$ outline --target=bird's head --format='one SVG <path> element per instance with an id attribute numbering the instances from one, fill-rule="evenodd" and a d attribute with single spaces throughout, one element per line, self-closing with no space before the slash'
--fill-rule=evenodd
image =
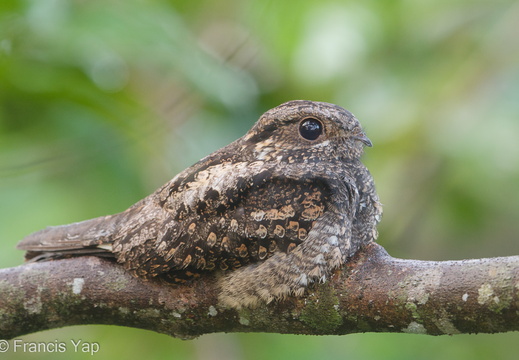
<path id="1" fill-rule="evenodd" d="M 264 113 L 250 131 L 241 139 L 244 151 L 252 151 L 257 160 L 281 160 L 300 159 L 317 161 L 331 158 L 351 160 L 358 159 L 363 152 L 363 146 L 372 146 L 371 142 L 362 129 L 358 120 L 348 111 L 334 104 L 301 100 L 295 100 L 280 105 Z"/>

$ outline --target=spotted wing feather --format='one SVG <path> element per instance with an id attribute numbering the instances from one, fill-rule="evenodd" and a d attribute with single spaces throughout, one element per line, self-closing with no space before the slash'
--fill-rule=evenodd
<path id="1" fill-rule="evenodd" d="M 216 177 L 202 191 L 197 190 L 200 184 L 196 185 L 184 179 L 176 179 L 182 183 L 178 185 L 181 194 L 185 195 L 188 188 L 191 189 L 191 197 L 196 195 L 197 201 L 185 201 L 176 207 L 173 203 L 169 210 L 155 211 L 156 214 L 133 226 L 134 231 L 123 230 L 124 237 L 116 241 L 114 249 L 119 255 L 119 261 L 141 276 L 152 276 L 176 270 L 212 270 L 216 268 L 225 269 L 235 269 L 249 263 L 263 261 L 277 252 L 290 252 L 306 239 L 308 233 L 317 219 L 319 219 L 326 210 L 325 205 L 329 196 L 327 186 L 316 180 L 299 180 L 277 178 L 267 171 L 235 178 L 237 186 L 225 187 L 226 191 L 210 186 L 218 182 Z M 168 199 L 174 199 L 176 193 L 168 193 Z M 168 201 L 162 201 L 162 206 L 168 209 Z M 200 181 L 198 178 L 190 178 L 191 182 Z M 144 239 L 137 243 L 136 239 Z"/>

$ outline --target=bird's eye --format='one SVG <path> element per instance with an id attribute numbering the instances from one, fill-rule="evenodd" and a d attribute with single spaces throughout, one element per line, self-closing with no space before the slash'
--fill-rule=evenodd
<path id="1" fill-rule="evenodd" d="M 321 135 L 323 131 L 323 127 L 322 123 L 318 120 L 314 118 L 307 118 L 300 121 L 299 131 L 302 137 L 308 140 L 315 140 Z"/>

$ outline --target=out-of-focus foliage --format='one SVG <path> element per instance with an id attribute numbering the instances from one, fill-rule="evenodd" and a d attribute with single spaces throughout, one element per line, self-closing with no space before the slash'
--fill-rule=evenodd
<path id="1" fill-rule="evenodd" d="M 365 161 L 374 175 L 385 209 L 379 240 L 393 256 L 438 260 L 519 254 L 519 139 L 519 3 L 512 1 L 389 1 L 289 0 L 285 1 L 81 0 L 1 0 L 0 5 L 0 190 L 1 268 L 21 264 L 23 255 L 13 247 L 24 235 L 41 228 L 121 211 L 152 191 L 188 165 L 244 134 L 262 112 L 289 99 L 310 99 L 336 103 L 356 113 L 376 146 L 367 150 Z M 206 336 L 191 342 L 183 342 L 150 332 L 114 327 L 90 326 L 56 330 L 24 337 L 26 341 L 82 340 L 100 342 L 101 350 L 96 359 L 120 357 L 243 359 L 286 358 L 311 359 L 318 358 L 465 359 L 516 358 L 517 334 L 462 336 L 435 338 L 408 335 L 363 334 L 340 337 L 305 337 L 259 334 Z M 55 358 L 57 354 L 39 354 L 41 358 Z M 10 354 L 12 358 L 25 358 L 23 353 Z"/>

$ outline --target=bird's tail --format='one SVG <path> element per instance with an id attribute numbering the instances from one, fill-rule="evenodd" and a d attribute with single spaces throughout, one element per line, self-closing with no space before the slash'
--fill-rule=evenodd
<path id="1" fill-rule="evenodd" d="M 51 258 L 56 258 L 80 255 L 92 255 L 113 257 L 111 246 L 120 220 L 117 214 L 92 219 L 76 223 L 65 225 L 48 227 L 44 229 L 27 236 L 17 245 L 17 249 L 26 250 L 25 259 L 34 261 Z"/>

